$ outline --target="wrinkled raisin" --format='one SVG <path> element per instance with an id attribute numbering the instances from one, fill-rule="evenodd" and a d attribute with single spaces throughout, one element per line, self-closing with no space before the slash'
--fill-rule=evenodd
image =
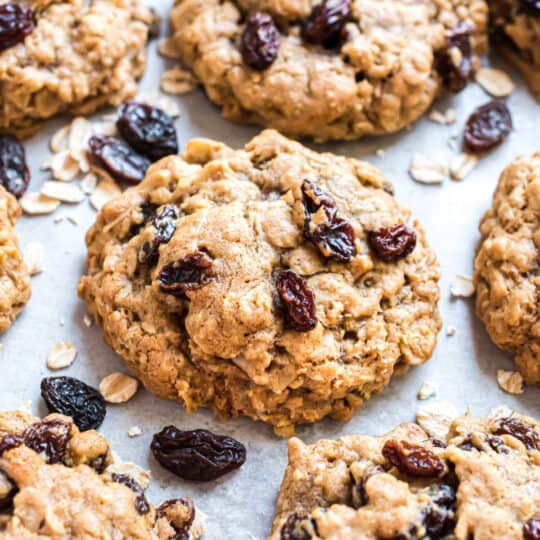
<path id="1" fill-rule="evenodd" d="M 277 57 L 281 39 L 279 31 L 275 25 L 272 18 L 269 14 L 262 12 L 255 12 L 248 17 L 244 31 L 241 38 L 241 49 L 242 57 L 246 65 L 258 71 L 263 71 L 273 63 Z"/>
<path id="2" fill-rule="evenodd" d="M 342 41 L 342 31 L 350 15 L 351 7 L 351 0 L 323 0 L 313 7 L 311 12 L 302 25 L 302 29 L 301 33 L 304 40 L 310 43 L 321 45 L 326 48 L 333 48 L 339 46 Z"/>
<path id="3" fill-rule="evenodd" d="M 301 187 L 304 207 L 306 216 L 307 217 L 317 212 L 321 208 L 323 208 L 328 220 L 332 220 L 337 211 L 335 202 L 331 195 L 309 180 L 304 180 Z"/>
<path id="4" fill-rule="evenodd" d="M 390 439 L 384 445 L 382 451 L 383 456 L 402 473 L 416 477 L 438 477 L 445 469 L 444 462 L 440 459 L 432 452 L 422 447 L 411 444 L 406 441 L 401 441 Z"/>
<path id="5" fill-rule="evenodd" d="M 13 500 L 18 491 L 17 487 L 13 481 L 5 472 L 1 467 L 0 470 L 0 513 L 10 509 L 12 506 Z"/>
<path id="6" fill-rule="evenodd" d="M 175 207 L 171 205 L 166 205 L 153 220 L 153 226 L 156 231 L 155 235 L 151 243 L 147 242 L 143 244 L 141 253 L 139 255 L 140 262 L 151 266 L 157 264 L 159 257 L 159 247 L 164 244 L 170 241 L 176 229 L 176 222 L 178 215 Z"/>
<path id="7" fill-rule="evenodd" d="M 151 445 L 151 449 L 156 460 L 164 467 L 178 476 L 187 480 L 200 481 L 208 481 L 216 479 L 229 472 L 240 467 L 244 463 L 246 456 L 246 450 L 243 444 L 229 437 L 217 435 L 205 430 L 182 431 L 173 426 L 168 426 L 154 436 Z"/>
<path id="8" fill-rule="evenodd" d="M 140 211 L 142 215 L 142 221 L 133 223 L 130 228 L 128 235 L 129 238 L 131 238 L 139 233 L 149 220 L 154 217 L 158 206 L 147 201 L 142 203 L 140 207 Z"/>
<path id="9" fill-rule="evenodd" d="M 41 382 L 41 394 L 50 412 L 56 412 L 71 417 L 76 425 L 82 432 L 91 429 L 97 429 L 102 423 L 105 417 L 106 411 L 105 401 L 98 391 L 81 381 L 74 378 L 64 376 L 44 378 Z"/>
<path id="10" fill-rule="evenodd" d="M 26 429 L 23 434 L 24 444 L 39 454 L 48 464 L 63 463 L 69 438 L 71 427 L 68 423 L 55 419 L 51 419 L 38 422 L 33 424 Z"/>
<path id="11" fill-rule="evenodd" d="M 7 434 L 0 439 L 0 458 L 4 452 L 12 449 L 19 446 L 24 443 L 23 437 L 13 434 Z"/>
<path id="12" fill-rule="evenodd" d="M 140 103 L 129 101 L 121 105 L 119 109 L 119 115 L 116 125 L 120 134 L 133 148 L 152 161 L 156 161 L 166 156 L 178 153 L 178 143 L 176 130 L 172 118 L 163 110 L 145 103 Z"/>
<path id="13" fill-rule="evenodd" d="M 512 129 L 512 121 L 510 113 L 504 101 L 500 100 L 493 100 L 477 108 L 470 116 L 465 126 L 463 140 L 464 145 L 467 150 L 473 153 L 480 153 L 494 148 L 502 143 L 508 136 Z"/>
<path id="14" fill-rule="evenodd" d="M 112 479 L 114 482 L 122 484 L 127 487 L 133 491 L 135 495 L 135 499 L 134 503 L 136 509 L 139 514 L 145 514 L 150 511 L 150 507 L 144 493 L 144 491 L 139 484 L 131 477 L 125 474 L 112 473 Z"/>
<path id="15" fill-rule="evenodd" d="M 506 454 L 510 453 L 508 448 L 504 443 L 504 442 L 500 437 L 488 436 L 487 438 L 486 436 L 486 441 L 491 448 L 496 452 L 500 454 Z"/>
<path id="16" fill-rule="evenodd" d="M 523 540 L 540 540 L 540 517 L 533 517 L 526 522 L 523 526 Z"/>
<path id="17" fill-rule="evenodd" d="M 182 498 L 178 499 L 173 499 L 163 502 L 156 510 L 156 519 L 166 519 L 175 532 L 174 536 L 169 538 L 169 540 L 188 540 L 190 537 L 190 530 L 195 518 L 195 508 L 191 499 L 187 498 Z"/>
<path id="18" fill-rule="evenodd" d="M 472 55 L 472 51 L 470 39 L 470 26 L 465 22 L 461 22 L 452 29 L 446 37 L 446 44 L 444 48 L 436 52 L 435 57 L 435 68 L 441 77 L 446 88 L 455 93 L 461 91 L 472 77 L 473 72 Z"/>
<path id="19" fill-rule="evenodd" d="M 302 278 L 292 270 L 287 270 L 282 272 L 277 276 L 276 283 L 276 288 L 285 313 L 285 318 L 288 326 L 297 331 L 305 332 L 314 329 L 317 324 L 315 298 L 313 293 Z"/>
<path id="20" fill-rule="evenodd" d="M 13 195 L 18 198 L 22 196 L 28 187 L 30 176 L 26 161 L 25 150 L 23 146 L 15 137 L 8 135 L 0 136 L 0 184 L 9 192 Z"/>
<path id="21" fill-rule="evenodd" d="M 0 52 L 12 47 L 17 44 L 23 42 L 26 36 L 34 30 L 35 26 L 34 14 L 31 8 L 20 2 L 8 2 L 0 5 Z"/>
<path id="22" fill-rule="evenodd" d="M 135 184 L 139 183 L 144 177 L 147 170 L 151 163 L 149 159 L 138 153 L 121 139 L 114 137 L 102 135 L 95 135 L 90 138 L 89 142 L 90 152 L 97 165 L 102 167 L 112 175 L 115 179 Z"/>
<path id="23" fill-rule="evenodd" d="M 303 516 L 293 512 L 287 519 L 281 528 L 280 533 L 280 540 L 309 540 L 312 538 L 311 534 L 307 531 L 305 526 L 308 521 L 307 516 Z"/>
<path id="24" fill-rule="evenodd" d="M 538 434 L 532 426 L 512 417 L 509 417 L 498 420 L 496 428 L 494 432 L 495 435 L 500 435 L 507 434 L 512 436 L 521 441 L 528 450 L 540 450 L 540 438 Z"/>
<path id="25" fill-rule="evenodd" d="M 540 16 L 540 0 L 519 0 L 519 3 L 523 11 L 533 16 Z"/>
<path id="26" fill-rule="evenodd" d="M 455 522 L 456 500 L 455 490 L 449 485 L 444 484 L 430 489 L 431 502 L 423 509 L 421 518 L 423 526 L 430 540 L 435 540 L 444 537 L 454 530 Z"/>
<path id="27" fill-rule="evenodd" d="M 207 284 L 213 276 L 211 259 L 204 253 L 200 252 L 195 252 L 165 265 L 160 271 L 158 277 L 161 290 L 169 294 L 180 297 L 185 298 L 187 292 L 195 290 Z"/>
<path id="28" fill-rule="evenodd" d="M 369 231 L 367 234 L 367 242 L 376 257 L 385 262 L 395 262 L 409 255 L 415 248 L 417 239 L 415 231 L 403 224 L 401 224 L 391 227 L 384 227 L 375 231 Z"/>

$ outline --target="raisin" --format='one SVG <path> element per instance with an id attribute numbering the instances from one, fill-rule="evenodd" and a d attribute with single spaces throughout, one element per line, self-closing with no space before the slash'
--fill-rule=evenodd
<path id="1" fill-rule="evenodd" d="M 272 18 L 269 14 L 262 12 L 255 12 L 248 17 L 244 31 L 241 38 L 241 52 L 244 63 L 254 69 L 259 71 L 263 71 L 273 63 L 277 57 L 281 39 L 279 31 L 275 25 Z"/>
<path id="2" fill-rule="evenodd" d="M 465 126 L 463 140 L 464 145 L 467 150 L 473 153 L 480 153 L 494 148 L 502 143 L 508 136 L 512 129 L 512 121 L 510 113 L 504 101 L 500 100 L 493 100 L 479 107 L 470 115 Z"/>
<path id="3" fill-rule="evenodd" d="M 23 42 L 25 37 L 31 33 L 35 27 L 35 23 L 34 14 L 31 8 L 20 2 L 9 2 L 0 5 L 0 52 L 12 47 L 17 44 Z"/>
<path id="4" fill-rule="evenodd" d="M 200 252 L 195 252 L 165 265 L 160 271 L 158 277 L 161 290 L 169 294 L 180 297 L 185 298 L 187 292 L 195 290 L 207 284 L 213 276 L 211 259 L 204 253 Z"/>
<path id="5" fill-rule="evenodd" d="M 455 526 L 456 497 L 455 490 L 449 485 L 444 484 L 430 489 L 431 502 L 423 509 L 421 519 L 428 538 L 431 540 L 442 538 L 453 531 Z"/>
<path id="6" fill-rule="evenodd" d="M 0 468 L 0 479 L 1 477 L 0 486 L 0 495 L 0 512 L 6 511 L 12 508 L 13 500 L 18 491 L 18 489 L 11 478 L 8 476 L 2 468 Z M 1 525 L 0 528 L 1 531 Z"/>
<path id="7" fill-rule="evenodd" d="M 151 243 L 147 242 L 142 246 L 142 251 L 139 255 L 139 259 L 141 263 L 153 266 L 158 263 L 159 255 L 159 247 L 164 244 L 170 241 L 176 229 L 176 222 L 178 215 L 175 207 L 171 205 L 166 205 L 153 220 L 153 227 L 157 230 Z"/>
<path id="8" fill-rule="evenodd" d="M 377 258 L 385 262 L 395 262 L 409 255 L 415 248 L 417 239 L 415 231 L 403 224 L 401 224 L 391 227 L 384 227 L 374 231 L 367 232 L 367 243 Z"/>
<path id="9" fill-rule="evenodd" d="M 41 382 L 41 394 L 50 412 L 56 412 L 71 417 L 76 425 L 82 432 L 91 429 L 97 429 L 102 423 L 105 417 L 106 411 L 105 400 L 97 390 L 77 379 L 65 376 L 43 378 Z"/>
<path id="10" fill-rule="evenodd" d="M 26 161 L 25 150 L 23 146 L 15 137 L 8 135 L 0 136 L 0 184 L 9 192 L 17 198 L 21 197 L 27 189 L 30 179 L 30 175 Z"/>
<path id="11" fill-rule="evenodd" d="M 492 449 L 496 452 L 500 454 L 508 454 L 509 450 L 507 446 L 505 445 L 503 440 L 499 437 L 491 436 L 486 437 L 486 441 Z"/>
<path id="12" fill-rule="evenodd" d="M 285 313 L 285 317 L 287 325 L 294 330 L 303 332 L 311 330 L 317 326 L 315 298 L 313 293 L 302 278 L 292 270 L 287 270 L 282 272 L 277 276 L 276 283 L 276 288 Z"/>
<path id="13" fill-rule="evenodd" d="M 446 88 L 455 93 L 460 92 L 471 78 L 473 73 L 472 52 L 470 37 L 470 26 L 465 22 L 461 22 L 452 29 L 446 37 L 446 44 L 444 48 L 436 52 L 435 57 L 435 69 L 441 77 Z"/>
<path id="14" fill-rule="evenodd" d="M 309 180 L 304 180 L 301 187 L 304 207 L 306 216 L 307 217 L 317 212 L 321 208 L 323 208 L 328 219 L 328 220 L 332 220 L 336 214 L 336 204 L 331 195 Z"/>
<path id="15" fill-rule="evenodd" d="M 410 476 L 419 477 L 426 477 L 430 478 L 439 476 L 445 469 L 445 463 L 429 450 L 422 447 L 411 444 L 406 441 L 401 441 L 390 439 L 384 445 L 382 451 L 383 456 L 402 473 Z"/>
<path id="16" fill-rule="evenodd" d="M 71 427 L 69 423 L 56 419 L 46 420 L 33 424 L 26 429 L 23 434 L 24 444 L 42 456 L 48 464 L 63 463 L 69 438 Z"/>
<path id="17" fill-rule="evenodd" d="M 540 438 L 538 434 L 532 426 L 512 417 L 508 417 L 499 420 L 496 428 L 494 432 L 495 435 L 500 435 L 507 434 L 512 436 L 521 441 L 528 450 L 540 450 Z"/>
<path id="18" fill-rule="evenodd" d="M 12 449 L 19 446 L 25 442 L 22 437 L 17 435 L 11 434 L 7 434 L 0 439 L 0 458 L 4 452 Z"/>
<path id="19" fill-rule="evenodd" d="M 163 502 L 156 510 L 156 519 L 166 519 L 175 532 L 174 536 L 171 537 L 167 540 L 188 540 L 190 537 L 190 530 L 195 518 L 195 508 L 191 499 L 187 498 L 181 498 L 179 499 L 173 499 Z"/>
<path id="20" fill-rule="evenodd" d="M 191 431 L 183 431 L 173 426 L 168 426 L 154 436 L 151 445 L 151 449 L 156 460 L 164 467 L 178 476 L 187 480 L 200 481 L 208 481 L 213 480 L 239 467 L 245 462 L 246 452 L 245 446 L 231 437 L 216 435 L 209 431 L 200 429 Z"/>
<path id="21" fill-rule="evenodd" d="M 149 220 L 154 217 L 158 206 L 147 201 L 142 203 L 140 207 L 140 211 L 142 215 L 142 221 L 133 223 L 130 228 L 129 232 L 128 237 L 131 238 L 139 233 Z"/>
<path id="22" fill-rule="evenodd" d="M 120 134 L 133 148 L 152 161 L 156 161 L 166 156 L 178 153 L 178 143 L 176 130 L 172 118 L 163 110 L 145 103 L 138 103 L 131 100 L 121 105 L 119 109 L 119 115 L 116 125 Z"/>
<path id="23" fill-rule="evenodd" d="M 323 0 L 313 7 L 311 12 L 302 25 L 301 35 L 304 40 L 310 43 L 320 45 L 326 48 L 334 48 L 341 45 L 343 38 L 342 32 L 351 12 L 351 0 Z"/>
<path id="24" fill-rule="evenodd" d="M 533 517 L 526 522 L 523 526 L 523 540 L 540 540 L 540 517 Z"/>
<path id="25" fill-rule="evenodd" d="M 134 504 L 136 509 L 139 514 L 145 514 L 150 511 L 150 507 L 144 493 L 144 491 L 138 483 L 131 477 L 125 474 L 112 473 L 112 479 L 114 482 L 122 484 L 127 487 L 133 491 L 135 495 L 135 499 Z"/>
<path id="26" fill-rule="evenodd" d="M 532 16 L 540 16 L 540 0 L 519 0 L 520 8 L 526 13 Z"/>
<path id="27" fill-rule="evenodd" d="M 303 516 L 293 512 L 287 519 L 281 528 L 280 533 L 280 540 L 310 540 L 312 537 L 310 533 L 305 529 L 304 525 L 308 519 L 307 516 Z"/>
<path id="28" fill-rule="evenodd" d="M 97 165 L 102 167 L 112 175 L 115 179 L 135 184 L 139 183 L 144 177 L 147 170 L 151 163 L 149 159 L 138 153 L 127 144 L 119 138 L 102 135 L 93 135 L 89 141 L 90 153 Z"/>

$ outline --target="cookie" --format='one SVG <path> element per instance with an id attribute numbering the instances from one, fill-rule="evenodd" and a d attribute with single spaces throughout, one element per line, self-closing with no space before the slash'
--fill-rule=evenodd
<path id="1" fill-rule="evenodd" d="M 80 432 L 69 417 L 53 414 L 40 420 L 23 411 L 0 412 L 0 540 L 63 539 L 82 540 L 90 538 L 109 540 L 124 538 L 146 540 L 181 538 L 198 539 L 204 532 L 202 516 L 195 508 L 191 499 L 185 498 L 166 501 L 156 508 L 147 501 L 144 492 L 149 482 L 149 474 L 135 465 L 121 462 L 113 456 L 108 441 L 94 430 Z"/>
<path id="2" fill-rule="evenodd" d="M 146 46 L 149 28 L 154 16 L 150 10 L 144 7 L 136 0 L 95 0 L 87 4 L 82 0 L 32 0 L 27 3 L 17 1 L 0 2 L 0 9 L 17 5 L 18 20 L 26 18 L 26 24 L 13 40 L 6 42 L 0 38 L 0 130 L 14 131 L 22 135 L 34 132 L 40 121 L 58 113 L 87 114 L 104 105 L 117 105 L 127 98 L 134 96 L 137 90 L 136 80 L 143 74 L 146 60 Z"/>
<path id="3" fill-rule="evenodd" d="M 386 190 L 390 189 L 381 172 L 366 162 L 315 152 L 268 129 L 237 152 L 220 143 L 202 139 L 190 140 L 183 156 L 170 156 L 151 166 L 143 182 L 104 206 L 86 237 L 88 270 L 77 289 L 103 331 L 104 337 L 148 389 L 160 397 L 182 401 L 189 412 L 206 405 L 225 417 L 242 415 L 272 423 L 280 434 L 291 434 L 293 424 L 313 422 L 328 415 L 341 420 L 349 420 L 357 406 L 387 385 L 393 373 L 430 359 L 441 323 L 437 311 L 439 267 L 421 226 Z"/>
<path id="4" fill-rule="evenodd" d="M 495 415 L 485 420 L 466 416 L 454 419 L 444 441 L 433 439 L 416 423 L 403 424 L 381 437 L 354 435 L 337 440 L 322 440 L 308 447 L 295 437 L 289 441 L 289 460 L 277 502 L 277 512 L 269 540 L 389 539 L 402 540 L 425 539 L 528 540 L 538 537 L 525 532 L 540 528 L 540 426 L 535 420 L 513 413 L 509 416 Z"/>
<path id="5" fill-rule="evenodd" d="M 490 4 L 491 16 L 491 22 L 494 32 L 495 41 L 502 52 L 521 72 L 535 96 L 540 100 L 540 4 L 532 0 L 491 0 Z"/>
<path id="6" fill-rule="evenodd" d="M 445 84 L 456 92 L 465 86 L 486 47 L 487 8 L 485 0 L 426 0 L 418 3 L 405 0 L 325 0 L 319 3 L 303 0 L 288 2 L 276 0 L 177 0 L 170 16 L 173 35 L 170 44 L 175 46 L 179 56 L 202 83 L 210 100 L 222 108 L 225 117 L 235 121 L 263 124 L 295 137 L 306 136 L 319 141 L 335 139 L 355 139 L 363 135 L 379 135 L 396 132 L 418 119 L 428 108 Z"/>
<path id="7" fill-rule="evenodd" d="M 19 249 L 19 242 L 13 228 L 21 213 L 21 209 L 15 198 L 0 185 L 0 333 L 6 332 L 29 299 L 31 294 L 30 283 L 30 276 Z"/>
<path id="8" fill-rule="evenodd" d="M 512 353 L 517 368 L 529 384 L 540 384 L 540 309 L 538 305 L 538 293 L 540 286 L 538 275 L 540 251 L 540 152 L 530 156 L 519 156 L 502 173 L 493 198 L 493 203 L 480 222 L 481 238 L 475 262 L 476 312 L 484 324 L 491 338 L 497 346 Z"/>

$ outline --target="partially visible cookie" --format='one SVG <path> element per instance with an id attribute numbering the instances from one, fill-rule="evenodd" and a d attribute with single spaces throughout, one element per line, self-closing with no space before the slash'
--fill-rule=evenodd
<path id="1" fill-rule="evenodd" d="M 475 262 L 476 312 L 485 325 L 490 336 L 497 346 L 512 353 L 517 367 L 528 384 L 540 384 L 540 306 L 538 300 L 540 293 L 540 152 L 530 156 L 521 156 L 515 159 L 502 173 L 494 195 L 491 209 L 487 211 L 480 223 L 481 240 Z"/>
<path id="2" fill-rule="evenodd" d="M 13 39 L 5 43 L 0 37 L 0 130 L 16 131 L 23 135 L 36 129 L 40 121 L 58 113 L 87 114 L 104 105 L 118 105 L 127 98 L 134 96 L 137 90 L 136 80 L 142 75 L 146 60 L 146 45 L 153 14 L 137 0 L 93 0 L 88 3 L 81 0 L 31 0 L 27 2 L 12 0 L 8 2 L 0 0 L 0 10 L 5 10 L 4 17 L 17 17 L 22 28 Z"/>
<path id="3" fill-rule="evenodd" d="M 490 4 L 491 16 L 491 23 L 495 33 L 495 39 L 500 49 L 510 61 L 517 66 L 527 81 L 533 93 L 540 99 L 540 2 L 533 0 L 491 0 Z"/>
<path id="4" fill-rule="evenodd" d="M 149 479 L 147 473 L 136 466 L 118 462 L 113 457 L 108 441 L 94 430 L 80 432 L 69 417 L 53 414 L 40 420 L 23 411 L 0 412 L 0 540 L 64 539 L 83 540 L 94 538 L 104 540 L 126 539 L 141 540 L 169 540 L 173 538 L 198 539 L 204 532 L 201 515 L 195 508 L 191 499 L 185 498 L 166 501 L 156 508 L 148 502 L 144 494 Z"/>
<path id="5" fill-rule="evenodd" d="M 509 416 L 495 415 L 484 420 L 466 416 L 455 419 L 444 441 L 433 439 L 416 424 L 403 424 L 381 437 L 355 435 L 336 440 L 322 440 L 308 447 L 297 438 L 289 441 L 289 461 L 278 498 L 276 515 L 269 540 L 375 540 L 386 539 L 401 540 L 454 538 L 458 540 L 530 540 L 538 537 L 525 533 L 540 526 L 540 425 L 533 419 L 513 413 Z"/>
<path id="6" fill-rule="evenodd" d="M 31 296 L 30 283 L 30 276 L 20 252 L 18 239 L 13 228 L 21 213 L 21 209 L 15 198 L 0 185 L 0 333 L 5 332 L 10 326 Z"/>
<path id="7" fill-rule="evenodd" d="M 261 124 L 295 137 L 307 136 L 320 141 L 334 139 L 355 139 L 364 135 L 378 135 L 395 132 L 414 122 L 427 110 L 444 85 L 457 92 L 465 86 L 487 45 L 487 6 L 484 0 L 426 0 L 418 2 L 406 0 L 297 0 L 286 2 L 279 0 L 176 0 L 171 15 L 172 39 L 182 60 L 194 73 L 204 87 L 210 100 L 222 108 L 224 116 L 231 120 Z"/>

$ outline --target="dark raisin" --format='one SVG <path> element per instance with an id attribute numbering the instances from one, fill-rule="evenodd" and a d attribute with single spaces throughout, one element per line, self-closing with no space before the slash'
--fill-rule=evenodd
<path id="1" fill-rule="evenodd" d="M 276 280 L 276 288 L 282 305 L 284 310 L 287 326 L 297 331 L 305 332 L 314 329 L 317 324 L 315 298 L 313 293 L 302 278 L 292 270 L 287 270 L 279 273 Z"/>
<path id="2" fill-rule="evenodd" d="M 8 135 L 0 136 L 0 184 L 9 192 L 18 198 L 22 196 L 27 189 L 30 179 L 30 175 L 26 161 L 25 150 L 23 146 L 15 137 Z"/>
<path id="3" fill-rule="evenodd" d="M 178 215 L 175 207 L 171 205 L 166 205 L 153 220 L 153 226 L 156 231 L 155 235 L 151 243 L 147 242 L 143 244 L 141 253 L 139 255 L 140 262 L 151 266 L 157 264 L 159 257 L 159 247 L 164 244 L 170 241 L 176 229 L 176 222 Z"/>
<path id="4" fill-rule="evenodd" d="M 149 220 L 154 217 L 158 206 L 147 201 L 142 203 L 140 207 L 140 211 L 142 215 L 142 221 L 133 223 L 130 228 L 129 232 L 128 237 L 131 238 L 139 233 Z"/>
<path id="5" fill-rule="evenodd" d="M 523 526 L 523 540 L 540 540 L 540 517 L 533 517 L 526 522 Z"/>
<path id="6" fill-rule="evenodd" d="M 17 435 L 11 434 L 7 434 L 0 439 L 0 458 L 4 452 L 12 449 L 19 446 L 25 442 L 22 437 Z"/>
<path id="7" fill-rule="evenodd" d="M 212 261 L 205 253 L 199 252 L 195 252 L 163 266 L 158 275 L 158 280 L 162 291 L 179 297 L 185 298 L 187 292 L 195 290 L 207 284 L 213 276 L 212 265 Z"/>
<path id="8" fill-rule="evenodd" d="M 494 148 L 502 143 L 508 136 L 512 129 L 512 121 L 510 113 L 504 101 L 500 100 L 493 100 L 479 107 L 470 115 L 465 126 L 463 140 L 464 145 L 467 150 L 474 153 L 480 153 Z"/>
<path id="9" fill-rule="evenodd" d="M 486 437 L 486 441 L 493 450 L 500 454 L 508 454 L 509 450 L 507 446 L 505 445 L 503 440 L 499 437 L 491 436 Z"/>
<path id="10" fill-rule="evenodd" d="M 45 461 L 50 464 L 63 463 L 71 429 L 71 425 L 63 421 L 54 419 L 37 422 L 33 424 L 26 429 L 23 434 L 24 444 L 42 456 Z"/>
<path id="11" fill-rule="evenodd" d="M 112 480 L 117 483 L 123 484 L 134 492 L 135 496 L 134 504 L 136 509 L 139 514 L 145 514 L 150 511 L 150 507 L 144 493 L 144 491 L 138 483 L 131 477 L 125 474 L 112 473 Z"/>
<path id="12" fill-rule="evenodd" d="M 208 481 L 213 480 L 239 467 L 245 462 L 246 452 L 245 446 L 231 437 L 216 435 L 209 431 L 205 430 L 182 431 L 173 426 L 168 426 L 154 436 L 151 445 L 151 449 L 156 460 L 164 467 L 178 476 L 187 480 L 200 481 Z"/>
<path id="13" fill-rule="evenodd" d="M 375 231 L 369 231 L 367 234 L 367 242 L 370 248 L 377 258 L 385 262 L 394 262 L 407 256 L 415 249 L 417 239 L 415 231 L 403 224 L 400 224 L 392 227 L 384 227 Z"/>
<path id="14" fill-rule="evenodd" d="M 526 13 L 532 16 L 540 16 L 540 0 L 519 0 L 520 8 Z"/>
<path id="15" fill-rule="evenodd" d="M 422 523 L 429 539 L 434 540 L 444 537 L 453 531 L 455 526 L 456 497 L 455 490 L 449 485 L 445 484 L 433 487 L 430 491 L 431 501 L 422 511 Z"/>
<path id="16" fill-rule="evenodd" d="M 191 499 L 187 498 L 173 499 L 163 502 L 156 510 L 156 519 L 166 519 L 175 532 L 174 536 L 171 537 L 167 540 L 188 540 L 190 537 L 190 530 L 195 518 L 195 508 Z"/>
<path id="17" fill-rule="evenodd" d="M 0 5 L 0 52 L 12 47 L 17 44 L 23 42 L 25 37 L 31 33 L 35 27 L 34 13 L 31 8 L 20 2 L 8 2 Z"/>
<path id="18" fill-rule="evenodd" d="M 70 416 L 81 431 L 85 431 L 91 429 L 97 429 L 102 423 L 105 417 L 106 411 L 105 401 L 99 392 L 78 379 L 65 376 L 43 378 L 41 382 L 41 394 L 50 412 L 55 412 Z"/>
<path id="19" fill-rule="evenodd" d="M 305 41 L 328 48 L 334 48 L 342 44 L 343 38 L 342 31 L 350 15 L 351 7 L 351 0 L 323 0 L 313 7 L 311 12 L 304 22 L 301 31 L 302 37 Z"/>
<path id="20" fill-rule="evenodd" d="M 1 467 L 0 470 L 0 477 L 3 477 L 0 486 L 3 487 L 5 486 L 5 489 L 0 490 L 0 512 L 6 511 L 12 508 L 13 500 L 18 491 L 17 487 L 13 481 L 5 472 Z"/>
<path id="21" fill-rule="evenodd" d="M 320 208 L 323 208 L 328 220 L 332 220 L 337 211 L 335 202 L 331 195 L 309 180 L 304 180 L 301 187 L 304 208 L 306 217 L 308 217 L 312 214 L 316 213 Z"/>
<path id="22" fill-rule="evenodd" d="M 281 528 L 280 533 L 280 540 L 310 540 L 312 537 L 310 533 L 306 530 L 305 525 L 308 520 L 307 516 L 303 516 L 293 512 L 287 519 Z"/>
<path id="23" fill-rule="evenodd" d="M 472 54 L 472 50 L 470 40 L 470 32 L 471 28 L 467 22 L 461 22 L 452 29 L 446 37 L 446 44 L 444 48 L 436 52 L 435 57 L 435 68 L 441 77 L 446 88 L 453 92 L 457 93 L 463 89 L 471 78 L 473 73 Z M 456 66 L 456 59 L 459 64 Z"/>
<path id="24" fill-rule="evenodd" d="M 473 445 L 472 438 L 472 434 L 469 433 L 464 437 L 462 441 L 457 447 L 465 451 L 471 451 L 476 447 Z"/>
<path id="25" fill-rule="evenodd" d="M 445 469 L 445 463 L 440 459 L 431 451 L 420 446 L 414 445 L 405 441 L 400 441 L 393 439 L 389 439 L 384 445 L 382 451 L 383 456 L 402 473 L 416 477 L 426 477 L 430 478 L 439 476 Z"/>
<path id="26" fill-rule="evenodd" d="M 507 434 L 512 436 L 521 441 L 528 450 L 540 450 L 540 438 L 538 434 L 532 426 L 517 419 L 512 417 L 508 417 L 498 420 L 496 429 L 494 431 L 494 435 L 500 435 Z"/>
<path id="27" fill-rule="evenodd" d="M 163 110 L 145 103 L 139 103 L 132 101 L 127 101 L 119 107 L 119 115 L 116 125 L 121 136 L 136 150 L 151 160 L 156 161 L 166 156 L 178 153 L 178 143 L 176 130 L 172 118 Z"/>
<path id="28" fill-rule="evenodd" d="M 263 71 L 273 63 L 277 57 L 281 39 L 279 31 L 275 25 L 272 18 L 269 14 L 262 12 L 255 12 L 248 17 L 244 31 L 241 38 L 241 49 L 242 57 L 246 65 L 258 71 Z"/>
<path id="29" fill-rule="evenodd" d="M 144 177 L 147 170 L 151 164 L 150 160 L 138 153 L 127 144 L 119 138 L 102 135 L 95 135 L 90 138 L 89 142 L 90 152 L 97 165 L 102 167 L 112 175 L 115 179 L 135 184 L 139 183 Z"/>

